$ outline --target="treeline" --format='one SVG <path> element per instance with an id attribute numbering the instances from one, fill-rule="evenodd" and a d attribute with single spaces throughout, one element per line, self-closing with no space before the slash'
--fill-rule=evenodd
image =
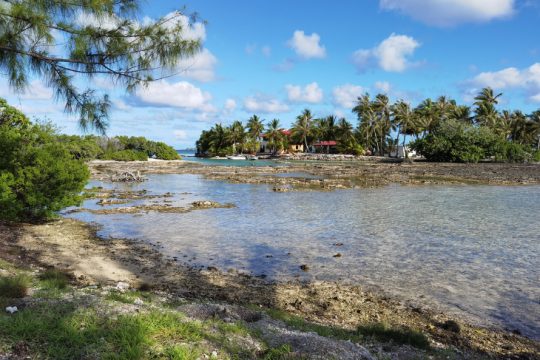
<path id="1" fill-rule="evenodd" d="M 414 108 L 402 99 L 392 104 L 386 94 L 379 94 L 372 98 L 369 93 L 359 96 L 352 111 L 357 118 L 356 126 L 345 119 L 332 116 L 316 118 L 309 109 L 303 110 L 290 129 L 291 137 L 284 136 L 279 120 L 275 119 L 267 124 L 255 114 L 249 119 L 246 126 L 237 121 L 228 127 L 217 124 L 208 131 L 203 131 L 197 143 L 198 152 L 220 155 L 236 151 L 259 150 L 261 135 L 265 135 L 269 142 L 268 146 L 274 150 L 287 149 L 289 144 L 304 144 L 304 151 L 308 151 L 314 143 L 322 141 L 337 141 L 337 152 L 360 155 L 366 152 L 379 155 L 395 154 L 397 145 L 409 146 L 431 161 L 466 162 L 476 162 L 486 158 L 491 158 L 496 161 L 520 162 L 525 161 L 540 161 L 540 109 L 527 115 L 521 111 L 499 111 L 496 107 L 498 100 L 503 94 L 495 94 L 491 88 L 485 88 L 476 97 L 476 103 L 472 106 L 460 105 L 454 100 L 441 96 L 434 101 L 428 98 Z M 327 146 L 323 151 L 329 152 L 331 147 Z"/>
<path id="2" fill-rule="evenodd" d="M 85 159 L 89 160 L 93 159 L 127 161 L 146 161 L 150 158 L 154 158 L 166 160 L 181 160 L 181 158 L 175 150 L 170 146 L 162 142 L 154 142 L 142 137 L 135 137 L 119 136 L 107 138 L 108 137 L 98 137 L 94 135 L 79 136 L 75 135 L 65 135 L 56 135 L 56 139 L 65 146 L 76 159 Z"/>

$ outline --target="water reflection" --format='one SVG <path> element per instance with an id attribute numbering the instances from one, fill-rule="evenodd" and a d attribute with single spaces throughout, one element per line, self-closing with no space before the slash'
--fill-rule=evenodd
<path id="1" fill-rule="evenodd" d="M 538 265 L 540 250 L 540 224 L 536 210 L 540 204 L 540 187 L 456 186 L 391 187 L 381 189 L 340 190 L 333 192 L 300 192 L 276 193 L 267 191 L 267 185 L 231 184 L 221 181 L 201 180 L 197 175 L 150 175 L 148 183 L 131 186 L 94 182 L 90 185 L 130 190 L 146 189 L 158 194 L 174 192 L 173 206 L 184 206 L 192 201 L 207 200 L 236 204 L 237 208 L 194 211 L 186 214 L 169 214 L 151 213 L 138 218 L 128 214 L 98 215 L 79 213 L 71 216 L 104 224 L 102 235 L 143 238 L 155 242 L 160 241 L 166 255 L 175 256 L 191 265 L 215 266 L 223 270 L 231 268 L 252 271 L 255 275 L 266 274 L 268 279 L 289 280 L 298 274 L 302 279 L 337 280 L 355 283 L 373 283 L 404 297 L 420 300 L 421 295 L 427 296 L 422 302 L 443 304 L 446 310 L 476 322 L 495 321 L 540 339 L 540 271 Z M 300 264 L 310 264 L 311 270 L 306 274 L 299 269 Z M 85 207 L 97 208 L 96 200 L 86 202 Z M 337 242 L 345 243 L 343 247 L 333 246 Z M 332 257 L 339 252 L 342 258 Z M 135 201 L 138 206 L 146 201 Z"/>

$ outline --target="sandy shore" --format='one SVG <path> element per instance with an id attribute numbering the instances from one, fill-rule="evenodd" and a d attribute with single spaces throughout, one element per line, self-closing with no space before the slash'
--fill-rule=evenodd
<path id="1" fill-rule="evenodd" d="M 416 329 L 428 334 L 435 345 L 456 348 L 471 358 L 489 354 L 502 358 L 540 359 L 540 344 L 510 331 L 485 329 L 452 318 L 444 313 L 435 312 L 412 301 L 402 301 L 386 296 L 384 292 L 336 283 L 317 282 L 303 283 L 293 279 L 286 283 L 271 282 L 251 276 L 249 272 L 232 269 L 182 267 L 176 259 L 164 257 L 159 251 L 159 244 L 150 244 L 138 239 L 102 238 L 96 235 L 99 226 L 71 219 L 61 219 L 38 225 L 5 223 L 0 224 L 1 252 L 7 256 L 6 248 L 16 246 L 22 250 L 18 256 L 11 256 L 10 261 L 40 264 L 69 271 L 82 282 L 89 285 L 111 285 L 120 281 L 128 283 L 135 287 L 143 283 L 151 284 L 155 288 L 193 299 L 210 299 L 235 304 L 251 304 L 283 309 L 292 314 L 298 315 L 316 323 L 350 329 L 367 322 L 385 322 L 394 326 Z M 459 333 L 445 325 L 451 320 L 456 321 L 459 326 Z"/>

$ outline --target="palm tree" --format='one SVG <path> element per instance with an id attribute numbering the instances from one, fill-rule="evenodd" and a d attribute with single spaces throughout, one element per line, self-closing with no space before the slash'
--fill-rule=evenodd
<path id="1" fill-rule="evenodd" d="M 337 146 L 337 151 L 338 149 L 339 153 L 345 154 L 349 154 L 359 156 L 363 155 L 365 151 L 359 143 L 358 145 L 358 143 L 354 137 L 339 142 Z"/>
<path id="2" fill-rule="evenodd" d="M 306 109 L 302 111 L 301 115 L 297 116 L 297 121 L 293 125 L 292 131 L 294 135 L 303 138 L 305 146 L 305 151 L 308 151 L 307 137 L 311 134 L 312 130 L 312 122 L 313 116 L 310 109 Z"/>
<path id="3" fill-rule="evenodd" d="M 408 153 L 405 149 L 405 145 L 407 132 L 407 127 L 411 121 L 412 115 L 411 108 L 411 104 L 407 103 L 403 100 L 399 100 L 392 108 L 392 114 L 396 120 L 398 120 L 401 127 L 401 132 L 404 136 L 403 143 L 404 151 L 407 159 L 408 157 Z"/>
<path id="4" fill-rule="evenodd" d="M 498 113 L 493 104 L 488 102 L 481 102 L 477 104 L 476 114 L 475 118 L 477 123 L 486 126 L 490 126 L 496 122 L 498 118 Z"/>
<path id="5" fill-rule="evenodd" d="M 338 122 L 336 133 L 338 138 L 342 141 L 349 140 L 354 138 L 354 129 L 353 125 L 344 118 L 340 118 Z"/>
<path id="6" fill-rule="evenodd" d="M 327 153 L 331 152 L 330 151 L 330 147 L 329 142 L 333 139 L 335 139 L 337 116 L 331 115 L 326 117 L 315 120 L 316 125 L 314 128 L 314 132 L 320 141 L 327 141 Z"/>
<path id="7" fill-rule="evenodd" d="M 538 139 L 536 148 L 539 152 L 540 150 L 540 109 L 538 110 L 533 112 L 529 117 L 532 123 L 531 129 L 533 133 L 537 138 Z"/>
<path id="8" fill-rule="evenodd" d="M 373 106 L 374 110 L 378 113 L 379 117 L 379 127 L 381 134 L 381 155 L 383 150 L 383 139 L 386 138 L 386 131 L 390 129 L 391 125 L 390 108 L 390 102 L 388 96 L 385 94 L 379 94 L 374 98 Z"/>
<path id="9" fill-rule="evenodd" d="M 266 137 L 268 142 L 268 146 L 271 146 L 275 155 L 276 150 L 282 149 L 283 143 L 282 145 L 283 132 L 281 131 L 281 127 L 280 123 L 278 119 L 274 119 L 268 124 L 268 128 L 266 133 Z"/>
<path id="10" fill-rule="evenodd" d="M 219 155 L 224 151 L 230 146 L 230 128 L 224 127 L 220 124 L 215 124 L 215 128 L 214 126 L 209 132 L 209 138 L 210 152 L 214 155 L 218 154 Z"/>
<path id="11" fill-rule="evenodd" d="M 473 124 L 474 120 L 474 116 L 471 115 L 471 109 L 470 107 L 465 105 L 460 105 L 462 106 L 456 106 L 450 115 L 449 118 L 455 119 L 464 123 L 469 124 Z"/>
<path id="12" fill-rule="evenodd" d="M 498 104 L 498 100 L 496 100 L 504 94 L 502 93 L 497 94 L 499 95 L 494 95 L 493 89 L 491 87 L 487 87 L 482 89 L 475 98 L 476 102 L 475 105 L 478 105 L 482 103 L 487 103 L 492 105 L 494 104 Z"/>
<path id="13" fill-rule="evenodd" d="M 256 115 L 254 115 L 248 119 L 247 127 L 248 131 L 249 134 L 257 139 L 264 133 L 264 129 L 265 127 L 264 122 L 265 120 Z"/>
<path id="14" fill-rule="evenodd" d="M 234 151 L 236 151 L 236 144 L 243 144 L 246 134 L 245 129 L 243 125 L 240 121 L 235 121 L 229 128 L 229 140 L 232 144 Z M 243 151 L 243 145 L 242 147 L 242 153 Z"/>

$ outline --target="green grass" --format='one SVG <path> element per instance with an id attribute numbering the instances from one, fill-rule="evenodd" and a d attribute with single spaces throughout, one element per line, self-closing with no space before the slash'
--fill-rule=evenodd
<path id="1" fill-rule="evenodd" d="M 66 289 L 68 285 L 68 280 L 65 275 L 61 272 L 54 270 L 46 270 L 38 275 L 38 279 L 41 280 L 43 288 L 48 289 Z"/>
<path id="2" fill-rule="evenodd" d="M 360 325 L 357 330 L 357 335 L 361 335 L 365 337 L 371 337 L 382 342 L 388 342 L 392 339 L 396 345 L 409 345 L 419 349 L 427 350 L 430 349 L 430 343 L 426 335 L 417 331 L 411 330 L 403 330 L 395 328 L 391 328 L 385 323 L 373 323 L 375 324 Z"/>
<path id="3" fill-rule="evenodd" d="M 20 274 L 12 277 L 0 277 L 0 293 L 2 297 L 11 298 L 21 298 L 27 295 L 33 278 L 28 275 Z"/>
<path id="4" fill-rule="evenodd" d="M 9 254 L 16 255 L 20 253 L 20 249 L 18 248 L 11 248 L 13 249 L 9 249 L 8 252 Z"/>
<path id="5" fill-rule="evenodd" d="M 80 358 L 91 352 L 103 359 L 139 359 L 160 358 L 157 348 L 167 346 L 166 355 L 171 359 L 186 359 L 191 360 L 200 357 L 201 353 L 197 346 L 183 347 L 169 345 L 184 342 L 196 343 L 203 339 L 204 324 L 180 321 L 183 316 L 156 311 L 135 316 L 119 316 L 114 320 L 109 317 L 100 317 L 92 310 L 75 311 L 75 306 L 71 305 L 59 307 L 43 305 L 38 308 L 30 309 L 10 315 L 0 313 L 0 337 L 6 345 L 11 346 L 18 341 L 31 339 L 31 344 L 34 348 L 34 352 L 44 358 L 65 359 Z"/>
<path id="6" fill-rule="evenodd" d="M 263 358 L 265 360 L 277 360 L 284 359 L 284 355 L 288 354 L 292 351 L 291 350 L 289 345 L 285 344 L 278 348 L 274 348 L 267 350 L 267 351 Z"/>
<path id="7" fill-rule="evenodd" d="M 116 292 L 111 292 L 113 293 L 109 293 L 106 297 L 107 300 L 116 301 L 128 304 L 133 304 L 135 300 L 135 298 Z"/>

